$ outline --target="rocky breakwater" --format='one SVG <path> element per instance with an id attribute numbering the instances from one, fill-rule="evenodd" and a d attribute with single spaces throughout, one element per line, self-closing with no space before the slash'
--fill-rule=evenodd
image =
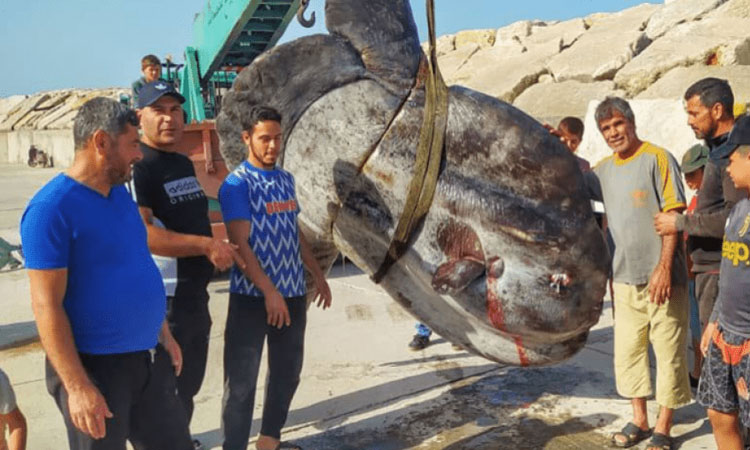
<path id="1" fill-rule="evenodd" d="M 564 21 L 520 21 L 495 30 L 473 30 L 442 36 L 438 40 L 437 52 L 444 77 L 449 84 L 458 84 L 482 91 L 514 105 L 540 121 L 555 124 L 564 116 L 586 117 L 587 130 L 579 154 L 594 163 L 610 153 L 596 129 L 592 115 L 597 103 L 609 94 L 631 99 L 636 113 L 638 130 L 643 137 L 669 149 L 678 157 L 696 140 L 687 125 L 681 97 L 688 86 L 699 79 L 710 76 L 728 79 L 735 93 L 737 112 L 741 112 L 750 99 L 750 0 L 673 0 L 660 4 L 645 3 L 616 13 L 601 13 Z"/>
<path id="2" fill-rule="evenodd" d="M 72 134 L 73 120 L 79 108 L 88 100 L 95 97 L 102 96 L 119 100 L 121 94 L 128 94 L 130 90 L 122 88 L 108 88 L 106 89 L 71 89 L 43 92 L 27 96 L 17 95 L 0 99 L 0 162 L 26 164 L 28 157 L 29 149 L 32 145 L 37 149 L 42 150 L 53 158 L 56 166 L 67 167 L 73 160 L 73 139 Z"/>

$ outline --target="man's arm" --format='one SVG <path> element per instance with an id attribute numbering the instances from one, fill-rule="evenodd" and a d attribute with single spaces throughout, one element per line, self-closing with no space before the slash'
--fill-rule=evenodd
<path id="1" fill-rule="evenodd" d="M 250 235 L 251 225 L 248 220 L 233 220 L 225 224 L 230 242 L 237 246 L 239 254 L 244 263 L 244 267 L 240 266 L 242 271 L 259 290 L 263 293 L 264 297 L 267 314 L 267 324 L 281 328 L 285 325 L 289 326 L 291 322 L 286 302 L 276 288 L 271 280 L 263 270 L 256 256 L 248 243 L 248 239 Z"/>
<path id="2" fill-rule="evenodd" d="M 722 239 L 723 238 L 726 221 L 731 211 L 735 204 L 748 196 L 747 191 L 737 189 L 728 174 L 712 163 L 713 170 L 720 171 L 721 187 L 724 202 L 722 208 L 712 212 L 696 213 L 689 215 L 683 215 L 675 218 L 675 229 L 686 232 L 692 236 L 710 237 Z"/>
<path id="3" fill-rule="evenodd" d="M 19 409 L 16 408 L 8 414 L 0 414 L 0 442 L 0 448 L 7 448 L 7 450 L 26 450 L 27 432 L 28 432 L 26 419 Z M 4 428 L 7 424 L 9 437 L 7 447 L 3 447 L 4 443 Z"/>
<path id="4" fill-rule="evenodd" d="M 139 205 L 139 212 L 147 229 L 148 245 L 151 252 L 156 255 L 171 257 L 177 257 L 206 256 L 219 270 L 225 270 L 231 267 L 232 263 L 236 263 L 241 266 L 244 264 L 237 252 L 237 246 L 212 237 L 180 233 L 163 228 L 154 224 L 153 209 Z"/>
<path id="5" fill-rule="evenodd" d="M 679 234 L 662 235 L 662 247 L 659 261 L 651 276 L 649 283 L 649 294 L 652 302 L 660 305 L 666 302 L 671 296 L 671 280 L 673 260 L 674 255 L 678 241 Z"/>
<path id="6" fill-rule="evenodd" d="M 112 414 L 107 405 L 105 399 L 89 378 L 77 353 L 69 320 L 63 306 L 63 301 L 67 285 L 67 269 L 37 270 L 28 270 L 30 282 L 32 305 L 42 345 L 49 360 L 60 378 L 68 396 L 69 411 L 72 422 L 78 429 L 96 439 L 106 436 L 105 418 L 111 418 Z"/>
<path id="7" fill-rule="evenodd" d="M 305 265 L 312 274 L 316 290 L 316 295 L 318 307 L 322 306 L 324 309 L 330 307 L 332 299 L 331 292 L 324 275 L 315 257 L 309 244 L 301 231 L 299 231 L 299 236 L 302 260 Z"/>

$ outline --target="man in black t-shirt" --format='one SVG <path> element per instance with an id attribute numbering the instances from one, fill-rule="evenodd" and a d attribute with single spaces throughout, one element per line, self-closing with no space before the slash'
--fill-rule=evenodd
<path id="1" fill-rule="evenodd" d="M 156 81 L 141 87 L 137 108 L 142 132 L 141 143 L 144 158 L 133 167 L 134 196 L 147 229 L 149 248 L 160 267 L 167 291 L 167 318 L 173 334 L 182 349 L 184 363 L 177 379 L 178 393 L 190 420 L 193 410 L 193 398 L 199 391 L 205 371 L 211 320 L 209 315 L 207 286 L 215 266 L 221 270 L 227 270 L 234 262 L 244 266 L 233 245 L 212 237 L 208 213 L 208 202 L 203 190 L 197 180 L 191 159 L 177 151 L 184 128 L 182 103 L 186 100 L 168 82 Z"/>

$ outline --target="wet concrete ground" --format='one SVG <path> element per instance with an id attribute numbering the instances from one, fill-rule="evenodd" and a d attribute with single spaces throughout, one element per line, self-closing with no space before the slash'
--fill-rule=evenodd
<path id="1" fill-rule="evenodd" d="M 432 345 L 420 352 L 410 352 L 406 345 L 414 333 L 414 319 L 351 265 L 335 268 L 329 279 L 334 296 L 333 309 L 323 312 L 313 307 L 309 314 L 305 365 L 301 384 L 293 403 L 283 436 L 309 449 L 364 450 L 431 449 L 596 449 L 609 447 L 607 435 L 627 423 L 630 404 L 616 395 L 612 375 L 612 345 L 611 312 L 608 301 L 599 324 L 592 330 L 586 348 L 568 362 L 554 367 L 530 369 L 503 367 L 463 351 L 455 351 L 447 341 L 435 336 Z M 38 343 L 29 302 L 28 285 L 24 271 L 0 273 L 0 366 L 8 373 L 30 427 L 29 450 L 66 449 L 62 419 L 45 387 L 43 372 L 43 353 Z M 196 411 L 191 429 L 207 448 L 220 448 L 219 414 L 222 390 L 222 366 L 223 333 L 228 295 L 228 281 L 219 278 L 210 284 L 213 323 L 206 380 L 196 399 Z M 26 202 L 33 192 L 57 172 L 53 169 L 34 169 L 0 165 L 0 236 L 17 243 L 17 224 Z M 674 432 L 682 449 L 709 449 L 716 448 L 703 412 L 696 404 L 677 410 Z M 259 378 L 253 435 L 260 429 L 265 372 Z M 656 407 L 650 402 L 650 419 L 655 420 Z"/>

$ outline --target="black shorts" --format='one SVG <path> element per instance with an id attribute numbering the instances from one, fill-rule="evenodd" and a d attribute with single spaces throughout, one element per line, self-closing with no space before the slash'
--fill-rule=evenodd
<path id="1" fill-rule="evenodd" d="M 750 392 L 747 387 L 750 382 L 750 338 L 728 332 L 719 328 L 714 334 L 708 350 L 708 354 L 703 364 L 696 400 L 704 407 L 725 413 L 739 412 L 739 418 L 744 426 L 750 426 Z"/>

